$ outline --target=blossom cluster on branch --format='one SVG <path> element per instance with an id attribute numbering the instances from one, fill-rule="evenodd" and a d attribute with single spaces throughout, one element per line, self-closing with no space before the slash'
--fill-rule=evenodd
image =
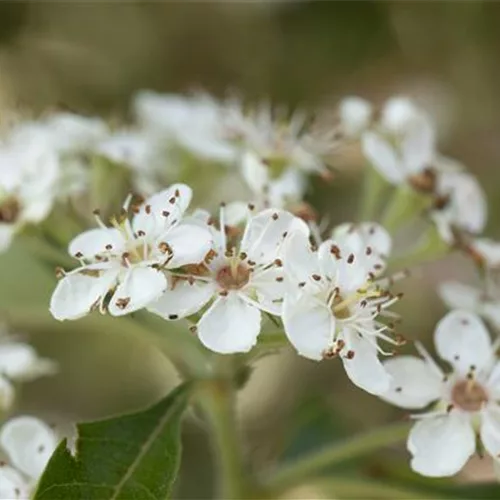
<path id="1" fill-rule="evenodd" d="M 487 202 L 477 179 L 457 161 L 438 154 L 436 130 L 429 115 L 408 98 L 394 97 L 379 108 L 356 96 L 343 99 L 327 127 L 316 115 L 266 105 L 252 106 L 236 98 L 219 101 L 205 94 L 181 96 L 141 92 L 134 98 L 132 122 L 118 126 L 101 120 L 65 113 L 13 126 L 0 147 L 0 244 L 6 250 L 14 235 L 37 223 L 44 229 L 44 219 L 68 202 L 76 212 L 73 221 L 80 231 L 67 245 L 76 267 L 57 270 L 59 280 L 50 301 L 50 311 L 57 320 L 76 320 L 94 311 L 118 317 L 144 309 L 168 321 L 183 321 L 207 349 L 220 354 L 247 353 L 277 329 L 301 356 L 317 361 L 339 358 L 353 384 L 399 407 L 419 411 L 407 442 L 413 470 L 427 476 L 448 476 L 457 473 L 478 449 L 500 461 L 500 369 L 496 346 L 480 316 L 495 330 L 500 326 L 500 244 L 481 235 L 487 220 Z M 413 264 L 461 251 L 481 273 L 482 289 L 456 283 L 442 283 L 441 296 L 453 310 L 438 323 L 435 334 L 436 350 L 448 368 L 440 368 L 417 342 L 418 356 L 396 354 L 406 340 L 397 332 L 400 316 L 391 308 L 403 297 L 393 289 L 409 273 L 396 265 L 400 258 Z M 342 150 L 355 147 L 366 164 L 361 213 L 332 228 L 319 216 L 310 193 L 310 177 L 317 176 L 329 183 Z M 80 206 L 91 203 L 95 169 L 111 167 L 129 180 L 130 193 L 114 217 L 94 209 L 95 228 L 89 228 Z M 193 203 L 205 182 L 212 197 L 226 200 L 215 211 L 210 200 L 203 209 Z M 416 244 L 408 248 L 399 236 L 402 227 Z"/>

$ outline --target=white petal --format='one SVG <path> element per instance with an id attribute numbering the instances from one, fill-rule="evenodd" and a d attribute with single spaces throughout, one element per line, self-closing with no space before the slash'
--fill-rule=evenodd
<path id="1" fill-rule="evenodd" d="M 260 310 L 244 301 L 235 293 L 229 293 L 228 297 L 218 297 L 208 310 L 203 315 L 197 326 L 198 335 L 202 343 L 209 349 L 215 352 L 226 354 L 240 352 L 247 352 L 256 344 L 258 335 L 260 332 L 261 314 Z"/>
<path id="2" fill-rule="evenodd" d="M 14 402 L 15 396 L 15 391 L 11 383 L 4 377 L 0 375 L 0 411 L 4 412 L 8 412 L 12 407 Z"/>
<path id="3" fill-rule="evenodd" d="M 490 366 L 493 359 L 493 352 L 489 334 L 480 318 L 473 313 L 462 310 L 456 310 L 449 313 L 439 321 L 436 327 L 434 339 L 437 351 L 440 357 L 453 365 L 456 371 L 463 375 L 467 374 L 471 369 L 471 367 L 479 371 L 486 369 Z"/>
<path id="4" fill-rule="evenodd" d="M 372 394 L 379 395 L 386 393 L 389 389 L 391 378 L 378 358 L 378 352 L 374 345 L 354 332 L 350 332 L 345 328 L 341 335 L 345 342 L 345 346 L 341 354 L 344 367 L 349 378 L 355 385 Z M 355 354 L 350 360 L 346 353 L 351 351 Z"/>
<path id="5" fill-rule="evenodd" d="M 334 228 L 332 232 L 332 239 L 338 241 L 344 245 L 351 247 L 353 252 L 365 252 L 368 247 L 374 252 L 380 255 L 389 256 L 392 248 L 392 240 L 390 234 L 380 224 L 372 222 L 363 222 L 358 224 L 346 223 L 340 225 Z"/>
<path id="6" fill-rule="evenodd" d="M 394 133 L 401 133 L 415 118 L 419 116 L 421 112 L 410 98 L 402 96 L 396 96 L 387 100 L 382 110 L 381 123 L 383 127 Z"/>
<path id="7" fill-rule="evenodd" d="M 117 270 L 110 270 L 104 272 L 101 276 L 97 277 L 90 276 L 78 273 L 66 276 L 58 282 L 51 298 L 50 307 L 51 314 L 58 320 L 72 320 L 80 318 L 88 314 L 94 305 L 99 302 L 104 295 L 108 292 L 115 282 L 118 272 Z"/>
<path id="8" fill-rule="evenodd" d="M 163 272 L 150 267 L 136 267 L 130 269 L 121 281 L 110 300 L 108 308 L 111 315 L 116 316 L 125 315 L 145 307 L 152 303 L 162 295 L 167 287 L 167 279 Z"/>
<path id="9" fill-rule="evenodd" d="M 147 198 L 140 207 L 138 212 L 134 217 L 132 221 L 132 226 L 135 233 L 144 232 L 147 237 L 157 237 L 162 234 L 172 226 L 180 221 L 192 198 L 192 191 L 190 187 L 184 184 L 174 184 L 168 188 Z"/>
<path id="10" fill-rule="evenodd" d="M 309 230 L 305 222 L 286 211 L 277 209 L 268 209 L 261 212 L 249 220 L 240 247 L 241 251 L 246 252 L 250 259 L 258 263 L 268 263 L 277 258 L 281 250 L 286 237 L 297 231 L 305 234 L 309 234 Z"/>
<path id="11" fill-rule="evenodd" d="M 299 354 L 310 359 L 317 360 L 321 360 L 325 351 L 332 347 L 335 328 L 335 318 L 326 304 L 321 303 L 306 295 L 304 295 L 296 299 L 289 295 L 284 298 L 282 317 L 286 335 Z"/>
<path id="12" fill-rule="evenodd" d="M 245 152 L 242 157 L 241 162 L 242 173 L 243 177 L 250 188 L 255 194 L 261 195 L 269 182 L 268 168 L 263 163 L 256 155 L 250 152 Z"/>
<path id="13" fill-rule="evenodd" d="M 97 228 L 83 232 L 71 241 L 68 248 L 68 253 L 74 257 L 93 259 L 96 255 L 111 252 L 115 254 L 125 251 L 125 240 L 122 234 L 119 230 L 112 228 L 105 229 L 103 228 Z"/>
<path id="14" fill-rule="evenodd" d="M 43 471 L 50 457 L 57 445 L 57 438 L 51 429 L 43 422 L 33 417 L 27 416 L 20 416 L 12 419 L 3 425 L 0 431 L 0 444 L 8 455 L 12 464 L 31 478 L 37 480 Z"/>
<path id="15" fill-rule="evenodd" d="M 306 283 L 311 280 L 312 274 L 320 274 L 320 269 L 319 265 L 318 254 L 312 250 L 308 235 L 299 232 L 295 232 L 288 237 L 284 247 L 283 258 L 286 275 L 288 280 L 292 281 L 295 286 L 299 283 Z"/>
<path id="16" fill-rule="evenodd" d="M 211 248 L 213 243 L 212 236 L 208 229 L 202 227 L 197 225 L 183 223 L 173 228 L 164 235 L 160 237 L 158 241 L 167 243 L 173 253 L 173 257 L 168 262 L 167 267 L 171 269 L 180 267 L 189 264 L 198 264 L 203 260 Z"/>
<path id="17" fill-rule="evenodd" d="M 248 206 L 248 203 L 237 201 L 229 203 L 225 206 L 224 214 L 225 223 L 230 226 L 237 226 L 247 221 L 251 214 L 251 212 Z"/>
<path id="18" fill-rule="evenodd" d="M 146 309 L 161 316 L 166 319 L 175 319 L 189 316 L 199 311 L 211 298 L 215 291 L 215 286 L 211 283 L 196 281 L 191 284 L 186 280 L 173 281 L 174 284 L 166 290 L 160 298 L 150 304 Z"/>
<path id="19" fill-rule="evenodd" d="M 405 178 L 405 173 L 393 147 L 379 134 L 372 132 L 365 132 L 362 137 L 362 143 L 363 153 L 376 170 L 392 184 L 399 184 L 403 182 Z"/>
<path id="20" fill-rule="evenodd" d="M 340 104 L 339 110 L 341 125 L 345 134 L 351 137 L 356 136 L 362 132 L 369 124 L 373 111 L 372 105 L 364 99 L 354 96 L 343 98 Z"/>
<path id="21" fill-rule="evenodd" d="M 456 308 L 469 310 L 473 310 L 477 307 L 481 293 L 480 290 L 473 287 L 456 282 L 446 282 L 441 284 L 440 284 L 438 289 L 441 298 L 449 308 Z"/>
<path id="22" fill-rule="evenodd" d="M 284 280 L 284 272 L 283 268 L 279 267 L 265 270 L 252 275 L 249 287 L 251 291 L 251 297 L 255 292 L 260 308 L 274 315 L 281 315 L 283 298 L 287 289 L 287 285 Z"/>
<path id="23" fill-rule="evenodd" d="M 500 407 L 494 403 L 490 403 L 490 407 L 486 408 L 482 413 L 482 420 L 480 430 L 480 435 L 482 443 L 487 452 L 497 461 L 500 457 Z"/>
<path id="24" fill-rule="evenodd" d="M 39 370 L 47 369 L 49 373 L 53 372 L 54 364 L 47 360 L 43 360 L 39 358 L 34 348 L 27 344 L 10 342 L 8 343 L 0 343 L 0 372 L 11 379 L 16 379 L 27 380 L 32 378 L 32 376 L 37 376 L 42 374 Z"/>
<path id="25" fill-rule="evenodd" d="M 497 361 L 494 365 L 489 375 L 487 384 L 488 392 L 491 398 L 495 400 L 500 400 L 500 361 Z"/>
<path id="26" fill-rule="evenodd" d="M 475 251 L 479 253 L 484 260 L 487 267 L 494 268 L 500 266 L 500 243 L 490 239 L 484 238 L 478 238 L 473 241 L 472 245 Z"/>
<path id="27" fill-rule="evenodd" d="M 424 419 L 415 424 L 409 435 L 407 445 L 410 452 L 413 456 L 411 463 L 412 469 L 423 475 L 431 477 L 442 477 L 451 476 L 459 472 L 475 451 L 475 435 L 469 420 L 458 414 L 452 414 L 447 416 Z"/>
<path id="28" fill-rule="evenodd" d="M 31 498 L 31 489 L 28 483 L 21 475 L 18 471 L 11 467 L 3 464 L 0 468 L 0 499 L 13 500 L 17 499 L 24 500 Z"/>
<path id="29" fill-rule="evenodd" d="M 427 119 L 422 116 L 413 120 L 407 126 L 401 145 L 404 165 L 407 173 L 416 174 L 429 166 L 434 156 L 435 140 L 435 133 L 434 129 Z"/>
<path id="30" fill-rule="evenodd" d="M 398 356 L 383 363 L 385 369 L 391 378 L 389 390 L 380 396 L 384 400 L 402 408 L 411 409 L 420 409 L 439 399 L 441 395 L 442 383 L 442 378 L 422 359 L 412 356 Z"/>

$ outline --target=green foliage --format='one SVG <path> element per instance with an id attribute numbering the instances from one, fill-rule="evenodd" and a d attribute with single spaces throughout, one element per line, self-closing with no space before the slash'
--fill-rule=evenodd
<path id="1" fill-rule="evenodd" d="M 76 443 L 76 455 L 71 455 L 65 439 L 56 449 L 40 481 L 34 500 L 61 500 L 65 499 L 80 500 L 116 500 L 120 499 L 135 500 L 162 500 L 170 497 L 171 489 L 179 468 L 181 448 L 180 435 L 180 422 L 188 400 L 190 385 L 183 384 L 158 403 L 146 410 L 136 413 L 95 422 L 78 425 L 78 439 Z"/>

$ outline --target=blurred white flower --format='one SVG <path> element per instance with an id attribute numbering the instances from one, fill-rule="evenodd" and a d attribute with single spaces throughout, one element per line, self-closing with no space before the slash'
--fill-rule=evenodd
<path id="1" fill-rule="evenodd" d="M 395 98 L 388 101 L 382 111 L 381 121 L 373 128 L 362 134 L 362 147 L 364 154 L 368 160 L 389 183 L 398 185 L 408 182 L 419 187 L 424 184 L 426 188 L 428 183 L 423 181 L 422 176 L 426 177 L 429 168 L 436 153 L 435 148 L 435 130 L 427 115 L 413 104 L 411 100 L 404 98 Z"/>
<path id="2" fill-rule="evenodd" d="M 198 94 L 188 97 L 171 94 L 161 94 L 149 91 L 141 91 L 136 96 L 133 103 L 134 112 L 138 120 L 140 127 L 157 140 L 170 141 L 203 158 L 223 163 L 234 162 L 238 153 L 238 149 L 235 139 L 237 139 L 239 123 L 239 105 L 233 102 L 222 104 L 205 94 Z"/>
<path id="3" fill-rule="evenodd" d="M 56 320 L 76 319 L 85 315 L 95 308 L 119 316 L 141 309 L 159 297 L 167 288 L 169 276 L 167 270 L 201 262 L 211 247 L 211 235 L 208 230 L 199 226 L 183 222 L 182 218 L 191 200 L 192 193 L 188 185 L 176 184 L 163 191 L 154 195 L 141 204 L 131 222 L 127 215 L 128 201 L 121 217 L 112 221 L 113 227 L 107 227 L 98 219 L 101 227 L 84 232 L 75 238 L 69 245 L 69 253 L 81 262 L 81 267 L 67 273 L 59 282 L 52 296 L 50 310 Z"/>
<path id="4" fill-rule="evenodd" d="M 343 99 L 342 100 L 339 105 L 339 110 L 340 128 L 344 135 L 350 138 L 358 138 L 362 132 L 366 130 L 370 124 L 373 114 L 373 107 L 370 102 L 362 98 L 355 96 L 350 96 Z"/>
<path id="5" fill-rule="evenodd" d="M 498 461 L 500 453 L 500 364 L 495 357 L 496 346 L 492 344 L 488 332 L 479 318 L 470 312 L 455 310 L 446 315 L 437 325 L 434 338 L 436 349 L 440 357 L 452 366 L 453 371 L 446 375 L 421 347 L 422 358 L 411 356 L 399 356 L 384 363 L 385 368 L 391 377 L 389 390 L 381 398 L 405 409 L 423 409 L 434 402 L 433 407 L 426 413 L 414 415 L 417 422 L 410 432 L 407 443 L 408 449 L 412 456 L 411 467 L 418 473 L 433 477 L 451 476 L 459 472 L 476 450 L 476 438 L 480 439 L 485 451 Z"/>
<path id="6" fill-rule="evenodd" d="M 312 249 L 306 236 L 299 234 L 292 235 L 287 244 L 284 260 L 287 284 L 287 292 L 284 299 L 282 316 L 286 334 L 299 353 L 307 358 L 318 360 L 340 355 L 348 376 L 356 385 L 373 394 L 379 394 L 387 390 L 390 379 L 378 358 L 379 352 L 385 353 L 378 344 L 379 339 L 394 345 L 399 344 L 399 340 L 389 335 L 391 328 L 376 319 L 390 313 L 384 310 L 399 299 L 391 294 L 374 280 L 385 264 L 381 255 L 391 249 L 386 234 L 381 228 L 375 227 L 370 239 L 374 246 L 364 245 L 366 235 L 363 225 L 361 230 L 350 232 L 341 226 L 335 234 L 337 239 L 324 241 L 316 251 Z"/>
<path id="7" fill-rule="evenodd" d="M 241 237 L 234 237 L 226 233 L 224 213 L 222 208 L 219 230 L 203 214 L 199 214 L 201 224 L 211 223 L 214 245 L 213 250 L 202 266 L 188 267 L 171 285 L 157 302 L 149 306 L 149 310 L 167 319 L 176 319 L 194 314 L 212 301 L 197 323 L 197 332 L 201 341 L 208 349 L 221 353 L 247 352 L 254 346 L 261 329 L 261 310 L 276 315 L 281 314 L 281 304 L 285 290 L 283 263 L 280 258 L 282 246 L 287 236 L 297 231 L 307 235 L 309 230 L 303 221 L 282 210 L 268 209 L 250 218 Z"/>
<path id="8" fill-rule="evenodd" d="M 18 416 L 3 424 L 0 430 L 0 446 L 7 456 L 7 463 L 2 463 L 0 467 L 0 499 L 10 500 L 17 499 L 29 499 L 34 491 L 34 488 L 57 445 L 58 439 L 54 432 L 42 421 L 32 416 Z"/>
<path id="9" fill-rule="evenodd" d="M 455 231 L 477 234 L 483 230 L 487 219 L 487 204 L 484 192 L 475 177 L 467 172 L 457 171 L 445 171 L 437 173 L 435 190 L 438 198 L 436 206 L 430 214 L 442 239 L 448 243 L 453 243 L 455 239 Z"/>

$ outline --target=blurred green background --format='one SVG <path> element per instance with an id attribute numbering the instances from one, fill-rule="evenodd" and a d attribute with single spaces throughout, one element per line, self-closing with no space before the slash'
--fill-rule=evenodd
<path id="1" fill-rule="evenodd" d="M 0 122 L 7 123 L 11 114 L 37 115 L 60 107 L 111 118 L 127 115 L 131 95 L 143 88 L 182 93 L 200 87 L 221 96 L 230 89 L 252 99 L 267 98 L 292 105 L 320 106 L 333 111 L 336 100 L 346 95 L 358 94 L 379 103 L 392 94 L 412 95 L 433 115 L 438 125 L 441 151 L 464 162 L 479 178 L 490 199 L 489 235 L 499 237 L 500 90 L 500 2 L 226 2 L 222 3 L 182 2 L 4 2 L 0 2 Z M 175 373 L 147 341 L 120 330 L 120 324 L 93 318 L 81 322 L 57 324 L 45 313 L 55 277 L 30 259 L 29 250 L 17 245 L 0 258 L 0 307 L 4 314 L 43 354 L 60 362 L 60 374 L 24 386 L 19 411 L 36 413 L 59 423 L 95 418 L 143 406 L 163 395 L 176 382 Z M 253 460 L 262 467 L 284 450 L 289 455 L 346 434 L 401 418 L 402 414 L 349 384 L 338 362 L 310 363 L 289 351 L 263 359 L 256 367 L 253 379 L 241 395 L 241 412 L 246 442 Z M 435 283 L 445 278 L 472 278 L 471 268 L 458 257 L 416 270 L 403 288 L 407 295 L 399 310 L 404 314 L 403 333 L 410 338 L 430 339 L 435 322 L 445 310 L 435 291 Z M 212 483 L 212 462 L 203 432 L 194 424 L 186 429 L 184 474 L 177 497 L 206 499 Z M 348 163 L 332 185 L 315 184 L 310 200 L 335 222 L 352 220 L 359 190 L 359 170 Z M 463 473 L 464 478 L 479 479 L 488 475 L 488 466 L 473 464 Z M 363 471 L 370 475 L 381 474 L 374 458 Z"/>

